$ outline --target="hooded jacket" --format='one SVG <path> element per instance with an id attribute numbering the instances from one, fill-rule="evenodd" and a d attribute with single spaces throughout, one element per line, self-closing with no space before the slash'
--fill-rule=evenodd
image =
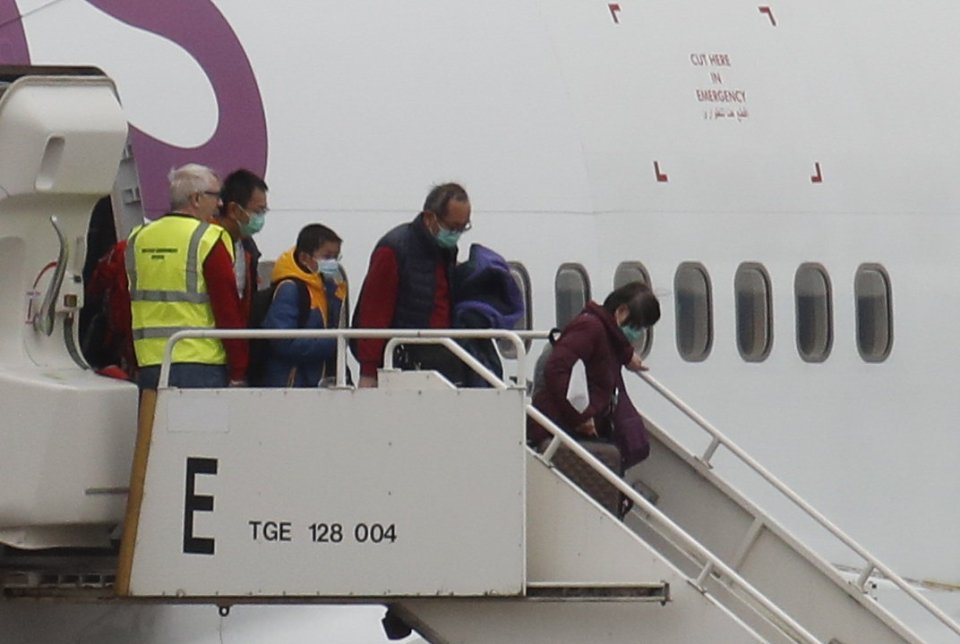
<path id="1" fill-rule="evenodd" d="M 513 329 L 525 313 L 525 302 L 508 263 L 500 254 L 475 242 L 470 248 L 468 260 L 458 265 L 453 272 L 454 294 L 453 327 L 460 329 Z M 502 363 L 493 339 L 462 339 L 457 342 L 498 377 L 503 377 Z M 469 387 L 490 387 L 488 383 L 478 374 L 464 364 L 462 382 Z"/>
<path id="2" fill-rule="evenodd" d="M 295 249 L 290 249 L 279 257 L 274 267 L 271 281 L 277 284 L 273 298 L 263 323 L 263 329 L 297 329 L 300 309 L 300 290 L 291 278 L 299 280 L 306 284 L 310 301 L 308 314 L 303 328 L 308 329 L 338 328 L 340 321 L 340 312 L 347 291 L 345 282 L 326 278 L 304 270 L 294 261 Z M 291 339 L 270 340 L 270 354 L 266 365 L 265 387 L 316 387 L 323 377 L 335 375 L 336 340 L 332 338 L 318 339 L 299 338 Z"/>
<path id="3" fill-rule="evenodd" d="M 610 431 L 615 395 L 622 382 L 621 368 L 631 360 L 634 350 L 612 315 L 601 306 L 591 301 L 578 316 L 569 323 L 555 344 L 544 368 L 544 386 L 534 395 L 533 404 L 568 433 L 578 438 L 583 438 L 575 429 L 587 420 L 593 418 L 602 439 Z M 589 400 L 586 408 L 579 413 L 566 398 L 573 368 L 579 359 L 584 362 Z M 549 433 L 531 419 L 528 423 L 528 438 L 537 442 L 549 437 Z M 625 396 L 626 392 L 620 391 L 619 396 Z"/>

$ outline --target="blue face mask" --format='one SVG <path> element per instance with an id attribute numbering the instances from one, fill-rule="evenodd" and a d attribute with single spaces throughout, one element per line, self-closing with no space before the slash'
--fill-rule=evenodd
<path id="1" fill-rule="evenodd" d="M 625 336 L 631 344 L 635 344 L 642 338 L 643 332 L 643 328 L 628 324 L 620 327 Z"/>
<path id="2" fill-rule="evenodd" d="M 339 275 L 339 262 L 335 259 L 323 259 L 318 261 L 318 273 L 330 277 L 335 277 Z"/>
<path id="3" fill-rule="evenodd" d="M 240 224 L 240 232 L 243 237 L 251 237 L 255 234 L 261 231 L 264 226 L 266 211 L 251 213 L 240 207 L 249 217 L 248 222 Z"/>

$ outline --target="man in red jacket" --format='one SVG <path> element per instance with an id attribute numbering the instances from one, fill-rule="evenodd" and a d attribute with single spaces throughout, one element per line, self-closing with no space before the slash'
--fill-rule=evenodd
<path id="1" fill-rule="evenodd" d="M 451 273 L 456 264 L 457 244 L 460 236 L 471 228 L 471 204 L 463 187 L 454 182 L 435 186 L 426 198 L 423 209 L 414 220 L 396 227 L 390 231 L 376 244 L 360 294 L 354 326 L 358 328 L 442 329 L 451 328 L 452 314 Z M 458 378 L 452 374 L 460 370 L 460 362 L 442 347 L 410 345 L 407 349 L 406 366 L 439 371 L 455 382 Z M 377 383 L 377 369 L 383 365 L 384 340 L 362 340 L 357 342 L 357 356 L 360 363 L 359 387 L 375 387 Z"/>

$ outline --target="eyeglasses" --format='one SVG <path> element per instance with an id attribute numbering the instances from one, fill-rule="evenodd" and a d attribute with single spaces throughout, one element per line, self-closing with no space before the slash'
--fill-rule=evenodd
<path id="1" fill-rule="evenodd" d="M 255 215 L 262 216 L 266 216 L 270 210 L 265 207 L 261 210 L 252 212 L 241 206 L 238 203 L 237 205 L 243 212 L 249 216 Z"/>
<path id="2" fill-rule="evenodd" d="M 461 234 L 471 230 L 472 226 L 472 222 L 468 222 L 462 226 L 456 228 L 444 226 L 441 222 L 439 218 L 437 218 L 437 224 L 441 229 L 455 233 Z"/>
<path id="3" fill-rule="evenodd" d="M 200 193 L 214 198 L 218 200 L 219 202 L 220 198 L 220 193 L 217 191 L 209 191 L 205 190 Z"/>

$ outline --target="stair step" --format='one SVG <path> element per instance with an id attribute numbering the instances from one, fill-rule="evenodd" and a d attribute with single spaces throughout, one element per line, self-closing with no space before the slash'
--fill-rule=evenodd
<path id="1" fill-rule="evenodd" d="M 598 601 L 608 602 L 612 601 L 655 602 L 665 603 L 670 600 L 669 583 L 662 582 L 632 583 L 553 582 L 532 582 L 527 584 L 526 595 L 528 599 L 542 601 Z"/>

